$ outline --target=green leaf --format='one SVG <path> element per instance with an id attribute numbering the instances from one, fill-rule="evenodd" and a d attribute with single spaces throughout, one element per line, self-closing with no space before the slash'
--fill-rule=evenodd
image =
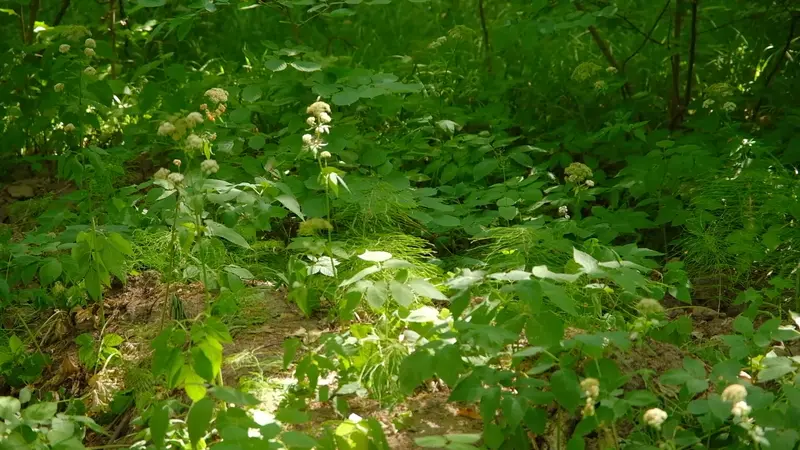
<path id="1" fill-rule="evenodd" d="M 345 106 L 350 105 L 356 102 L 360 97 L 359 92 L 356 90 L 347 88 L 333 95 L 332 102 L 337 105 Z"/>
<path id="2" fill-rule="evenodd" d="M 50 429 L 47 433 L 47 439 L 53 448 L 61 448 L 56 444 L 60 444 L 69 439 L 72 438 L 75 433 L 75 423 L 70 420 L 59 417 L 54 417 L 51 422 Z"/>
<path id="3" fill-rule="evenodd" d="M 159 405 L 154 406 L 154 410 L 149 421 L 150 433 L 154 444 L 158 447 L 163 446 L 164 441 L 169 425 L 169 409 L 164 405 L 159 404 Z"/>
<path id="4" fill-rule="evenodd" d="M 587 274 L 594 274 L 600 271 L 599 270 L 598 261 L 590 255 L 577 249 L 573 247 L 573 259 L 582 267 L 582 271 Z"/>
<path id="5" fill-rule="evenodd" d="M 165 5 L 166 4 L 166 0 L 138 0 L 137 5 L 137 6 L 142 7 L 160 7 Z"/>
<path id="6" fill-rule="evenodd" d="M 408 308 L 413 303 L 414 299 L 414 294 L 405 284 L 398 282 L 392 279 L 389 283 L 389 288 L 393 298 L 401 307 Z"/>
<path id="7" fill-rule="evenodd" d="M 256 85 L 249 85 L 242 90 L 242 100 L 249 102 L 254 102 L 261 98 L 262 94 L 262 91 L 260 87 Z"/>
<path id="8" fill-rule="evenodd" d="M 0 397 L 0 419 L 9 420 L 9 421 L 16 417 L 16 414 L 20 412 L 21 406 L 21 402 L 17 398 L 11 397 Z"/>
<path id="9" fill-rule="evenodd" d="M 426 436 L 424 437 L 415 438 L 414 442 L 417 446 L 425 448 L 435 448 L 439 449 L 443 448 L 447 445 L 448 441 L 444 436 Z"/>
<path id="10" fill-rule="evenodd" d="M 53 402 L 45 402 L 28 406 L 22 413 L 23 419 L 33 422 L 43 423 L 51 420 L 55 415 L 57 411 L 57 403 Z"/>
<path id="11" fill-rule="evenodd" d="M 739 315 L 733 322 L 733 329 L 739 333 L 743 335 L 748 337 L 753 335 L 754 329 L 752 321 L 748 318 L 743 315 Z"/>
<path id="12" fill-rule="evenodd" d="M 205 384 L 205 380 L 200 376 L 189 366 L 183 366 L 182 370 L 185 375 L 183 381 L 184 385 L 184 389 L 190 399 L 196 402 L 206 397 L 207 390 Z"/>
<path id="13" fill-rule="evenodd" d="M 518 212 L 517 208 L 514 206 L 503 206 L 498 208 L 498 212 L 501 217 L 507 220 L 511 220 L 515 218 Z"/>
<path id="14" fill-rule="evenodd" d="M 284 340 L 283 345 L 284 350 L 283 361 L 283 368 L 287 369 L 293 360 L 297 350 L 299 348 L 301 341 L 295 338 Z"/>
<path id="15" fill-rule="evenodd" d="M 274 72 L 283 71 L 288 67 L 287 63 L 279 59 L 272 59 L 264 63 L 264 67 Z"/>
<path id="16" fill-rule="evenodd" d="M 499 167 L 499 161 L 493 158 L 485 159 L 476 165 L 473 169 L 473 176 L 475 182 L 481 180 L 487 176 L 492 172 Z"/>
<path id="17" fill-rule="evenodd" d="M 762 360 L 765 368 L 759 371 L 757 379 L 760 383 L 777 379 L 787 374 L 794 372 L 795 370 L 791 360 L 786 357 L 776 357 L 772 358 L 766 358 Z"/>
<path id="18" fill-rule="evenodd" d="M 232 229 L 227 227 L 226 226 L 210 220 L 206 220 L 205 223 L 211 236 L 217 236 L 225 239 L 235 244 L 247 249 L 251 249 L 246 240 L 238 233 Z"/>
<path id="19" fill-rule="evenodd" d="M 540 286 L 541 284 L 543 294 L 556 306 L 569 314 L 574 315 L 578 314 L 575 308 L 576 303 L 573 299 L 562 286 L 557 285 L 544 281 L 540 281 Z"/>
<path id="20" fill-rule="evenodd" d="M 108 235 L 108 240 L 113 247 L 118 251 L 123 254 L 127 256 L 133 256 L 134 252 L 130 242 L 118 233 L 113 232 Z"/>
<path id="21" fill-rule="evenodd" d="M 379 281 L 371 284 L 367 289 L 365 295 L 367 302 L 373 309 L 378 310 L 384 305 L 388 297 L 387 284 L 385 281 Z"/>
<path id="22" fill-rule="evenodd" d="M 257 149 L 262 149 L 266 143 L 266 138 L 262 135 L 257 135 L 250 137 L 248 141 L 248 145 L 250 148 Z"/>
<path id="23" fill-rule="evenodd" d="M 200 347 L 195 346 L 191 349 L 192 361 L 192 366 L 195 372 L 208 382 L 213 382 L 215 377 L 214 369 L 211 361 Z"/>
<path id="24" fill-rule="evenodd" d="M 461 221 L 457 217 L 450 215 L 437 215 L 433 217 L 433 222 L 438 225 L 445 227 L 456 227 L 461 225 Z"/>
<path id="25" fill-rule="evenodd" d="M 408 280 L 407 284 L 417 295 L 435 300 L 448 300 L 448 297 L 443 294 L 434 286 L 429 282 L 420 278 L 416 278 Z"/>
<path id="26" fill-rule="evenodd" d="M 640 407 L 652 405 L 658 403 L 658 398 L 654 394 L 649 391 L 643 390 L 638 390 L 634 391 L 626 392 L 625 399 L 631 406 Z"/>
<path id="27" fill-rule="evenodd" d="M 229 387 L 217 386 L 210 390 L 211 394 L 220 400 L 239 406 L 254 406 L 260 404 L 261 402 L 251 394 Z"/>
<path id="28" fill-rule="evenodd" d="M 288 195 L 281 195 L 276 198 L 283 206 L 296 215 L 302 220 L 306 220 L 302 212 L 299 204 L 296 198 L 292 196 Z"/>
<path id="29" fill-rule="evenodd" d="M 481 434 L 446 434 L 445 436 L 450 442 L 466 444 L 476 444 L 481 438 Z"/>
<path id="30" fill-rule="evenodd" d="M 360 259 L 371 262 L 383 262 L 388 260 L 392 258 L 392 254 L 387 252 L 379 251 L 366 251 L 358 256 Z"/>
<path id="31" fill-rule="evenodd" d="M 339 287 L 345 287 L 357 282 L 364 278 L 381 270 L 380 266 L 374 265 L 375 266 L 370 266 L 360 271 L 351 277 L 347 279 L 340 283 Z"/>
<path id="32" fill-rule="evenodd" d="M 290 424 L 302 424 L 307 422 L 310 420 L 310 416 L 308 413 L 295 409 L 286 407 L 288 408 L 279 408 L 276 415 L 277 420 L 283 423 Z"/>
<path id="33" fill-rule="evenodd" d="M 290 66 L 299 71 L 306 72 L 312 72 L 321 70 L 321 65 L 317 63 L 308 61 L 295 61 L 291 63 L 290 62 Z"/>
<path id="34" fill-rule="evenodd" d="M 204 437 L 208 430 L 210 425 L 214 410 L 214 401 L 209 397 L 204 397 L 192 405 L 188 413 L 187 422 L 188 435 L 193 448 L 197 448 L 198 442 Z"/>
<path id="35" fill-rule="evenodd" d="M 552 391 L 556 398 L 556 401 L 569 411 L 573 411 L 580 405 L 580 389 L 577 377 L 574 372 L 564 369 L 554 372 L 551 377 L 550 386 Z"/>
<path id="36" fill-rule="evenodd" d="M 306 434 L 298 432 L 292 431 L 287 431 L 281 435 L 280 439 L 283 443 L 291 448 L 308 449 L 315 448 L 318 444 L 316 440 Z"/>

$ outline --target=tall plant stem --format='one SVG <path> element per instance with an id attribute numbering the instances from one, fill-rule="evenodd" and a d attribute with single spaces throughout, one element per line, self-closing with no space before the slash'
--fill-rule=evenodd
<path id="1" fill-rule="evenodd" d="M 177 221 L 179 213 L 180 203 L 180 195 L 179 191 L 176 191 L 176 206 L 174 211 L 174 215 L 171 227 L 170 250 L 170 260 L 168 270 L 164 299 L 164 303 L 161 316 L 160 329 L 163 329 L 166 314 L 169 308 L 169 297 L 171 289 L 172 278 L 174 273 L 175 255 L 176 251 L 175 244 L 177 237 Z"/>

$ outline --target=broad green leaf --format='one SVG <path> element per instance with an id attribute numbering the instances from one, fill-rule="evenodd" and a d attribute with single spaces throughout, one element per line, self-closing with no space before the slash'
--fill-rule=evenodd
<path id="1" fill-rule="evenodd" d="M 121 253 L 127 256 L 132 256 L 134 253 L 131 243 L 124 238 L 124 237 L 117 233 L 111 232 L 108 237 L 108 240 L 115 249 Z"/>
<path id="2" fill-rule="evenodd" d="M 518 212 L 517 208 L 514 206 L 502 206 L 498 208 L 498 212 L 501 217 L 509 221 L 515 218 Z"/>
<path id="3" fill-rule="evenodd" d="M 446 434 L 445 436 L 448 441 L 456 443 L 469 444 L 476 444 L 481 438 L 481 434 Z"/>
<path id="4" fill-rule="evenodd" d="M 293 449 L 295 448 L 300 449 L 310 449 L 315 448 L 318 444 L 315 439 L 303 433 L 292 431 L 288 431 L 281 434 L 280 439 L 283 443 Z"/>
<path id="5" fill-rule="evenodd" d="M 389 288 L 393 298 L 401 307 L 408 308 L 413 302 L 415 297 L 413 292 L 403 283 L 393 280 L 389 281 Z"/>
<path id="6" fill-rule="evenodd" d="M 492 172 L 499 167 L 499 162 L 493 158 L 489 158 L 485 159 L 476 165 L 473 169 L 473 175 L 474 181 L 479 181 L 486 177 Z"/>
<path id="7" fill-rule="evenodd" d="M 443 436 L 433 435 L 435 436 L 428 436 L 416 438 L 414 439 L 414 443 L 418 446 L 424 448 L 431 448 L 440 449 L 445 447 L 448 443 L 448 439 Z"/>
<path id="8" fill-rule="evenodd" d="M 445 227 L 456 227 L 461 225 L 461 221 L 457 217 L 450 215 L 437 215 L 433 217 L 433 222 L 438 225 Z"/>
<path id="9" fill-rule="evenodd" d="M 165 5 L 166 4 L 166 0 L 138 0 L 137 5 L 140 7 L 160 7 Z"/>
<path id="10" fill-rule="evenodd" d="M 42 423 L 49 421 L 54 417 L 57 411 L 57 403 L 53 402 L 45 402 L 28 406 L 22 413 L 23 418 L 28 421 Z"/>
<path id="11" fill-rule="evenodd" d="M 392 254 L 387 252 L 381 251 L 366 251 L 357 257 L 365 261 L 376 262 L 383 262 L 388 260 L 392 258 Z"/>
<path id="12" fill-rule="evenodd" d="M 262 91 L 260 87 L 256 85 L 249 85 L 242 90 L 242 100 L 249 102 L 254 102 L 261 98 L 262 94 Z"/>
<path id="13" fill-rule="evenodd" d="M 264 67 L 274 72 L 276 72 L 284 70 L 288 67 L 287 63 L 279 59 L 272 59 L 264 63 Z"/>
<path id="14" fill-rule="evenodd" d="M 351 277 L 345 280 L 339 284 L 339 287 L 345 287 L 357 282 L 370 275 L 378 272 L 381 270 L 379 266 L 375 265 L 374 266 L 370 266 L 360 271 Z"/>
<path id="15" fill-rule="evenodd" d="M 572 315 L 577 315 L 577 312 L 575 308 L 576 302 L 567 292 L 562 286 L 549 283 L 541 280 L 540 285 L 541 285 L 543 294 L 556 306 L 566 312 Z"/>
<path id="16" fill-rule="evenodd" d="M 279 408 L 276 414 L 276 419 L 282 423 L 291 424 L 302 424 L 307 422 L 310 420 L 310 416 L 308 413 L 295 409 L 287 407 Z"/>
<path id="17" fill-rule="evenodd" d="M 302 212 L 299 204 L 296 198 L 288 195 L 281 195 L 276 198 L 283 206 L 296 215 L 302 220 L 306 220 Z"/>
<path id="18" fill-rule="evenodd" d="M 360 97 L 359 92 L 356 90 L 347 88 L 333 95 L 332 102 L 337 105 L 344 106 L 350 105 L 356 102 Z"/>
<path id="19" fill-rule="evenodd" d="M 435 300 L 448 300 L 448 297 L 443 294 L 434 286 L 429 282 L 420 278 L 416 278 L 408 280 L 407 284 L 417 295 Z"/>
<path id="20" fill-rule="evenodd" d="M 44 264 L 40 267 L 39 274 L 39 278 L 42 285 L 48 285 L 54 282 L 61 275 L 62 271 L 62 264 L 58 259 L 54 258 L 48 258 Z"/>
<path id="21" fill-rule="evenodd" d="M 287 369 L 293 360 L 296 353 L 301 343 L 300 339 L 292 338 L 284 341 L 283 344 L 284 351 L 283 358 L 283 368 Z"/>
<path id="22" fill-rule="evenodd" d="M 221 237 L 235 244 L 250 250 L 250 246 L 244 238 L 237 232 L 230 228 L 226 227 L 226 226 L 210 220 L 206 220 L 205 223 L 209 231 L 209 235 Z"/>
<path id="23" fill-rule="evenodd" d="M 371 284 L 367 289 L 365 295 L 367 302 L 374 310 L 380 310 L 385 303 L 388 297 L 388 287 L 386 281 L 378 281 Z"/>
<path id="24" fill-rule="evenodd" d="M 250 148 L 257 149 L 262 149 L 266 143 L 266 140 L 264 136 L 259 134 L 254 136 L 250 137 L 248 141 L 248 145 Z"/>
<path id="25" fill-rule="evenodd" d="M 0 419 L 8 420 L 12 420 L 20 411 L 21 407 L 21 402 L 17 398 L 11 397 L 0 397 Z"/>
<path id="26" fill-rule="evenodd" d="M 295 61 L 289 64 L 295 69 L 299 71 L 306 72 L 312 72 L 321 70 L 321 65 L 317 63 L 308 61 Z"/>
<path id="27" fill-rule="evenodd" d="M 532 269 L 531 273 L 535 276 L 539 278 L 570 282 L 570 283 L 575 282 L 579 277 L 580 279 L 580 274 L 564 274 L 556 273 L 551 271 L 545 266 L 536 266 Z"/>
<path id="28" fill-rule="evenodd" d="M 598 261 L 590 255 L 577 249 L 573 247 L 573 258 L 582 268 L 583 273 L 589 274 L 591 275 L 599 272 Z"/>
<path id="29" fill-rule="evenodd" d="M 169 409 L 164 405 L 158 404 L 153 407 L 153 412 L 149 421 L 150 432 L 153 443 L 157 446 L 162 446 L 169 426 Z"/>
<path id="30" fill-rule="evenodd" d="M 198 442 L 210 431 L 209 428 L 214 410 L 214 401 L 209 397 L 204 397 L 192 405 L 188 413 L 187 420 L 187 426 L 189 438 L 193 448 L 197 448 Z"/>

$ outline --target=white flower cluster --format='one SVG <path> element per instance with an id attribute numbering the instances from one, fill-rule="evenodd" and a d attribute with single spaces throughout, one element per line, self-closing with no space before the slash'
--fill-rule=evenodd
<path id="1" fill-rule="evenodd" d="M 312 152 L 315 157 L 319 156 L 324 159 L 332 157 L 330 153 L 326 151 L 319 153 L 321 149 L 327 145 L 321 135 L 330 133 L 330 124 L 332 120 L 330 115 L 331 111 L 330 105 L 319 100 L 319 98 L 305 110 L 309 116 L 305 121 L 309 127 L 309 131 L 314 131 L 314 135 L 307 133 L 302 136 L 303 146 L 304 150 Z"/>
<path id="2" fill-rule="evenodd" d="M 63 54 L 68 53 L 71 47 L 70 45 L 66 44 L 61 44 L 59 47 L 59 52 Z"/>
<path id="3" fill-rule="evenodd" d="M 668 417 L 668 414 L 663 410 L 659 408 L 653 408 L 646 411 L 643 416 L 643 419 L 646 424 L 658 430 L 659 430 Z"/>
<path id="4" fill-rule="evenodd" d="M 95 76 L 96 74 L 96 69 L 91 66 L 89 66 L 85 68 L 83 72 L 87 75 L 90 76 Z"/>
<path id="5" fill-rule="evenodd" d="M 96 42 L 95 40 L 91 38 L 87 38 L 84 44 L 85 48 L 89 48 L 92 49 L 96 48 Z"/>
<path id="6" fill-rule="evenodd" d="M 725 388 L 721 395 L 722 400 L 732 404 L 731 412 L 734 417 L 734 422 L 746 431 L 753 442 L 763 446 L 771 445 L 765 436 L 765 429 L 754 422 L 753 418 L 749 417 L 752 409 L 746 401 L 747 393 L 746 387 L 740 384 L 732 384 Z"/>
<path id="7" fill-rule="evenodd" d="M 203 148 L 204 144 L 204 140 L 195 134 L 190 134 L 186 140 L 186 145 L 188 149 L 195 150 L 199 150 Z"/>
<path id="8" fill-rule="evenodd" d="M 177 172 L 171 172 L 165 168 L 160 168 L 153 176 L 154 179 L 157 180 L 167 181 L 173 185 L 173 187 L 178 187 L 182 184 L 184 180 L 184 176 Z"/>
<path id="9" fill-rule="evenodd" d="M 559 216 L 563 217 L 566 219 L 570 219 L 569 211 L 568 206 L 564 205 L 563 205 L 558 208 L 558 212 Z"/>
<path id="10" fill-rule="evenodd" d="M 191 112 L 184 118 L 176 118 L 163 122 L 159 125 L 157 134 L 160 136 L 170 136 L 173 140 L 178 141 L 190 130 L 203 123 L 204 119 L 201 113 L 197 112 Z M 204 140 L 195 134 L 191 134 L 187 139 L 187 148 L 194 149 L 202 148 Z"/>
<path id="11" fill-rule="evenodd" d="M 54 87 L 54 91 L 58 93 L 59 93 L 63 91 L 65 86 L 64 85 L 63 83 L 57 83 Z"/>
<path id="12" fill-rule="evenodd" d="M 212 102 L 217 103 L 223 103 L 227 102 L 229 93 L 225 90 L 220 88 L 212 88 L 205 91 L 205 96 L 209 98 Z"/>
<path id="13" fill-rule="evenodd" d="M 69 133 L 74 131 L 76 127 L 72 123 L 68 123 L 63 127 L 64 131 Z"/>
<path id="14" fill-rule="evenodd" d="M 731 112 L 735 111 L 736 107 L 736 104 L 732 102 L 726 102 L 725 104 L 724 102 L 722 109 L 727 112 Z"/>
<path id="15" fill-rule="evenodd" d="M 600 383 L 598 379 L 594 378 L 585 378 L 580 384 L 581 389 L 586 397 L 586 402 L 582 411 L 583 417 L 594 416 L 595 412 L 595 404 L 597 403 L 600 392 Z"/>
<path id="16" fill-rule="evenodd" d="M 211 175 L 209 174 L 217 173 L 219 169 L 219 165 L 216 160 L 211 159 L 207 159 L 202 162 L 200 167 L 202 172 L 206 175 Z"/>

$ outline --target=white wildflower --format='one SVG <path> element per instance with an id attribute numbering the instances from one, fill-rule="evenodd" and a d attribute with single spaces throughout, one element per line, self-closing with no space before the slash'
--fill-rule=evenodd
<path id="1" fill-rule="evenodd" d="M 664 411 L 658 408 L 654 408 L 646 411 L 643 416 L 643 419 L 646 424 L 656 429 L 660 429 L 662 424 L 665 422 L 669 415 Z"/>
<path id="2" fill-rule="evenodd" d="M 83 72 L 87 75 L 92 76 L 96 75 L 96 69 L 91 66 L 89 66 L 85 68 Z"/>
<path id="3" fill-rule="evenodd" d="M 187 147 L 191 149 L 200 149 L 203 147 L 204 143 L 203 139 L 196 135 L 196 134 L 192 134 L 187 137 L 186 142 Z"/>
<path id="4" fill-rule="evenodd" d="M 708 109 L 709 108 L 716 103 L 715 102 L 713 99 L 706 99 L 703 103 L 703 108 L 704 108 Z"/>
<path id="5" fill-rule="evenodd" d="M 331 111 L 330 105 L 324 102 L 320 101 L 316 101 L 309 106 L 306 111 L 307 113 L 316 117 L 320 117 L 321 113 L 330 113 Z"/>
<path id="6" fill-rule="evenodd" d="M 63 54 L 69 52 L 71 46 L 67 44 L 61 44 L 59 47 L 59 52 Z"/>
<path id="7" fill-rule="evenodd" d="M 594 398 L 598 397 L 600 392 L 599 388 L 600 384 L 599 380 L 595 378 L 586 378 L 580 383 L 581 389 L 587 397 Z"/>
<path id="8" fill-rule="evenodd" d="M 88 48 L 88 47 L 84 49 L 84 54 L 88 57 L 94 57 L 95 55 L 96 54 L 94 49 L 92 48 Z"/>
<path id="9" fill-rule="evenodd" d="M 597 91 L 602 90 L 606 87 L 606 85 L 605 81 L 601 80 L 599 80 L 595 82 L 594 87 Z"/>
<path id="10" fill-rule="evenodd" d="M 197 112 L 192 112 L 186 117 L 186 121 L 192 126 L 196 124 L 200 124 L 204 122 L 203 116 L 201 113 Z"/>
<path id="11" fill-rule="evenodd" d="M 184 179 L 184 177 L 182 174 L 175 172 L 168 174 L 167 178 L 170 182 L 176 186 L 177 186 L 181 185 Z"/>
<path id="12" fill-rule="evenodd" d="M 744 400 L 747 396 L 747 391 L 744 385 L 738 384 L 732 384 L 725 388 L 721 395 L 723 401 L 735 404 Z"/>
<path id="13" fill-rule="evenodd" d="M 732 102 L 726 102 L 725 104 L 724 102 L 722 109 L 727 112 L 733 112 L 736 108 L 736 104 Z"/>
<path id="14" fill-rule="evenodd" d="M 307 125 L 311 127 L 315 127 L 316 125 L 316 118 L 312 116 L 310 118 L 309 116 L 306 120 Z"/>
<path id="15" fill-rule="evenodd" d="M 211 88 L 205 92 L 205 96 L 206 96 L 214 102 L 217 103 L 222 103 L 227 102 L 228 98 L 228 92 L 220 88 Z"/>
<path id="16" fill-rule="evenodd" d="M 86 48 L 89 48 L 94 49 L 96 46 L 96 42 L 95 40 L 91 38 L 87 38 L 84 44 Z"/>
<path id="17" fill-rule="evenodd" d="M 72 132 L 74 131 L 76 127 L 72 123 L 68 123 L 63 128 L 65 132 Z"/>
<path id="18" fill-rule="evenodd" d="M 64 85 L 63 83 L 57 83 L 54 87 L 55 92 L 61 92 L 63 91 L 65 86 Z"/>
<path id="19" fill-rule="evenodd" d="M 587 187 L 591 187 L 590 188 L 595 186 L 595 184 L 593 180 L 586 180 L 585 183 Z"/>
<path id="20" fill-rule="evenodd" d="M 311 145 L 314 139 L 314 136 L 310 134 L 304 134 L 302 137 L 302 141 L 304 145 Z"/>
<path id="21" fill-rule="evenodd" d="M 330 133 L 330 125 L 325 124 L 321 124 L 317 126 L 316 131 L 317 133 L 322 134 L 326 134 Z"/>
<path id="22" fill-rule="evenodd" d="M 179 167 L 182 165 L 182 161 L 179 159 L 174 159 L 172 163 L 176 166 Z"/>
<path id="23" fill-rule="evenodd" d="M 207 175 L 218 172 L 219 168 L 218 162 L 212 159 L 207 159 L 202 162 L 200 167 L 202 172 Z"/>
<path id="24" fill-rule="evenodd" d="M 606 68 L 606 72 L 611 73 L 609 74 L 614 74 L 618 72 L 618 70 L 617 68 L 613 66 L 610 66 Z"/>
<path id="25" fill-rule="evenodd" d="M 332 157 L 331 153 L 327 151 L 322 151 L 320 154 L 320 158 L 327 159 Z"/>
<path id="26" fill-rule="evenodd" d="M 756 425 L 751 427 L 748 431 L 748 433 L 753 441 L 765 447 L 770 445 L 769 441 L 766 439 L 764 429 L 760 426 Z"/>
<path id="27" fill-rule="evenodd" d="M 564 205 L 563 205 L 558 208 L 558 214 L 563 217 L 568 216 L 568 212 L 569 212 L 568 206 Z"/>
<path id="28" fill-rule="evenodd" d="M 330 115 L 326 112 L 321 112 L 319 115 L 319 119 L 321 123 L 326 124 L 330 123 L 332 119 L 331 119 Z"/>
<path id="29" fill-rule="evenodd" d="M 752 409 L 745 401 L 739 401 L 733 406 L 731 411 L 736 418 L 748 417 Z"/>
<path id="30" fill-rule="evenodd" d="M 159 126 L 157 134 L 160 136 L 164 136 L 169 135 L 175 132 L 176 131 L 176 127 L 170 122 L 164 122 Z"/>
<path id="31" fill-rule="evenodd" d="M 170 175 L 170 171 L 167 169 L 162 167 L 153 175 L 154 179 L 159 180 L 166 180 L 169 175 Z"/>

